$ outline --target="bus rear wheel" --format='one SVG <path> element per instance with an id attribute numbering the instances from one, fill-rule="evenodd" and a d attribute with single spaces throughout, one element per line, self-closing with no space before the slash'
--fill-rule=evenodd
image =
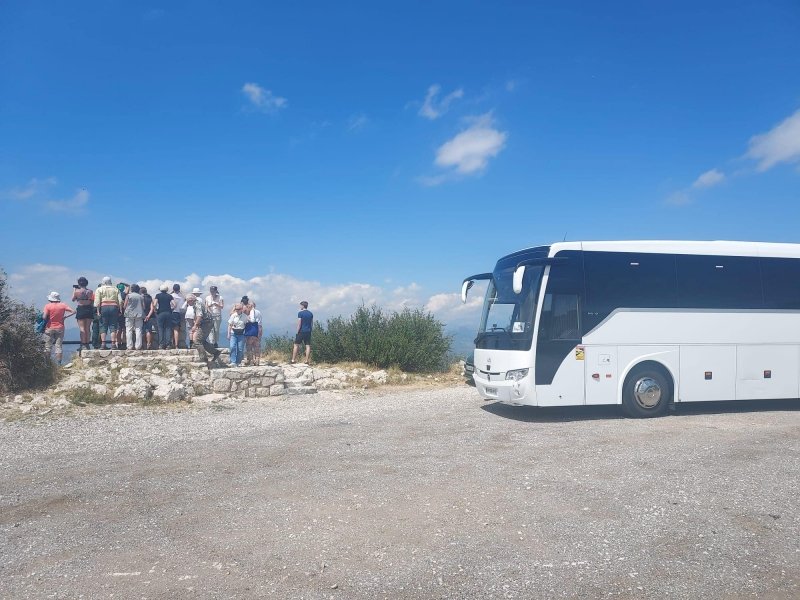
<path id="1" fill-rule="evenodd" d="M 623 409 L 628 416 L 636 418 L 646 418 L 660 416 L 665 413 L 672 398 L 672 387 L 670 381 L 660 368 L 643 365 L 634 369 L 628 376 L 623 387 L 622 400 Z"/>

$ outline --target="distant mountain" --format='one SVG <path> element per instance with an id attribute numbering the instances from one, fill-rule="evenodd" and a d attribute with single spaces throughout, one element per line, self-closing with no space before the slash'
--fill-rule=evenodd
<path id="1" fill-rule="evenodd" d="M 474 342 L 477 332 L 477 325 L 471 326 L 460 325 L 458 326 L 445 326 L 445 333 L 452 337 L 452 341 L 451 352 L 456 356 L 463 357 L 474 351 Z"/>

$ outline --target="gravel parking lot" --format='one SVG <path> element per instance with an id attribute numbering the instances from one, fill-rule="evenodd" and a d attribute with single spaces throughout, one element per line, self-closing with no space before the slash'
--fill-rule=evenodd
<path id="1" fill-rule="evenodd" d="M 0 597 L 7 598 L 384 598 L 548 598 L 557 597 L 800 598 L 800 442 L 800 405 L 797 401 L 693 406 L 656 420 L 624 420 L 614 408 L 534 410 L 484 403 L 472 388 L 375 390 L 213 405 L 159 408 L 107 407 L 60 416 L 0 423 Z"/>

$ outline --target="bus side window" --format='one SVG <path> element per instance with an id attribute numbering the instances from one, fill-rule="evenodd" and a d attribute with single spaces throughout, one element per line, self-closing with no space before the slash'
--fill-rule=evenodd
<path id="1" fill-rule="evenodd" d="M 580 340 L 579 311 L 579 296 L 575 294 L 557 294 L 546 294 L 542 314 L 542 323 L 546 340 Z"/>

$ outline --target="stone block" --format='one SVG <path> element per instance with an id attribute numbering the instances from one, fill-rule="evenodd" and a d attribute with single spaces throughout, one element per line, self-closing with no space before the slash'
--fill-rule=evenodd
<path id="1" fill-rule="evenodd" d="M 283 384 L 275 384 L 269 387 L 269 396 L 277 396 L 286 395 L 287 391 Z"/>
<path id="2" fill-rule="evenodd" d="M 222 378 L 212 379 L 213 383 L 212 385 L 214 392 L 226 392 L 231 391 L 231 381 L 228 379 Z"/>

